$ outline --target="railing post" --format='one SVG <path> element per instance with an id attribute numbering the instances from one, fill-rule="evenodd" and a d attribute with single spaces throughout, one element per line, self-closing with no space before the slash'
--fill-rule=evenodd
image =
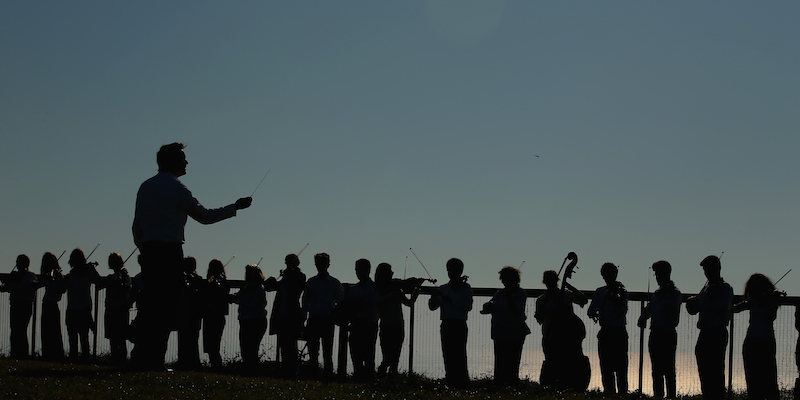
<path id="1" fill-rule="evenodd" d="M 93 346 L 92 351 L 94 360 L 97 358 L 98 329 L 99 321 L 98 323 L 99 309 L 99 287 L 96 282 L 94 285 L 94 313 Z"/>
<path id="2" fill-rule="evenodd" d="M 38 300 L 38 289 L 34 291 L 33 302 L 32 321 L 31 338 L 31 343 L 30 354 L 32 358 L 35 355 L 36 341 L 37 320 Z"/>
<path id="3" fill-rule="evenodd" d="M 408 371 L 409 376 L 413 374 L 413 360 L 414 348 L 414 344 L 415 318 L 415 313 L 416 301 L 413 301 L 410 308 L 409 321 L 409 338 Z"/>
<path id="4" fill-rule="evenodd" d="M 346 378 L 348 357 L 347 358 L 348 346 L 348 328 L 347 324 L 342 324 L 344 325 L 339 325 L 339 336 L 338 359 L 337 374 L 341 379 Z"/>
<path id="5" fill-rule="evenodd" d="M 338 358 L 337 373 L 340 379 L 346 378 L 348 357 L 347 358 L 348 345 L 349 321 L 339 324 L 339 335 Z M 344 298 L 347 298 L 347 294 L 351 285 L 348 284 L 343 284 L 344 294 Z"/>
<path id="6" fill-rule="evenodd" d="M 730 320 L 729 342 L 728 345 L 728 399 L 731 399 L 733 394 L 732 385 L 732 375 L 733 353 L 734 327 L 734 317 L 731 313 Z"/>
<path id="7" fill-rule="evenodd" d="M 642 325 L 639 330 L 640 330 L 639 351 L 639 375 L 638 377 L 639 393 L 643 393 L 643 371 L 644 349 L 644 341 L 645 329 Z M 644 315 L 645 309 L 645 301 L 644 299 L 640 301 L 640 315 Z"/>
<path id="8" fill-rule="evenodd" d="M 281 346 L 280 339 L 281 335 L 276 335 L 276 340 L 275 359 L 276 365 L 280 366 L 281 360 L 281 354 L 280 350 Z"/>

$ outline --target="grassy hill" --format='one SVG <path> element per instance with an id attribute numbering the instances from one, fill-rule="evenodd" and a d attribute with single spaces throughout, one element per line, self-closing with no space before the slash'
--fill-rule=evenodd
<path id="1" fill-rule="evenodd" d="M 469 389 L 451 389 L 440 380 L 432 380 L 417 376 L 401 376 L 370 383 L 359 383 L 349 379 L 334 382 L 300 381 L 289 381 L 267 376 L 275 368 L 265 364 L 263 374 L 242 373 L 240 365 L 230 365 L 220 373 L 206 372 L 139 372 L 102 365 L 49 363 L 41 361 L 19 361 L 0 358 L 0 399 L 85 399 L 89 400 L 135 398 L 164 399 L 394 399 L 527 399 L 562 400 L 601 399 L 609 397 L 599 392 L 578 393 L 566 392 L 561 393 L 545 389 L 535 383 L 524 381 L 515 387 L 498 387 L 489 379 L 474 381 Z M 630 400 L 647 398 L 636 393 L 617 397 Z"/>

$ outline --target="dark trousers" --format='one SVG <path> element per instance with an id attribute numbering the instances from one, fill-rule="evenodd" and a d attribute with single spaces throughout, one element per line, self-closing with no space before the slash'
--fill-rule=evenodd
<path id="1" fill-rule="evenodd" d="M 519 370 L 520 366 L 522 349 L 525 341 L 525 335 L 518 337 L 504 338 L 494 340 L 494 351 L 495 355 L 494 364 L 494 379 L 496 383 L 513 384 L 519 382 Z"/>
<path id="2" fill-rule="evenodd" d="M 780 395 L 777 380 L 776 345 L 775 338 L 754 338 L 746 337 L 743 344 L 743 359 L 747 388 L 748 400 L 774 400 L 779 399 Z"/>
<path id="3" fill-rule="evenodd" d="M 180 296 L 184 283 L 184 275 L 182 267 L 183 259 L 183 252 L 181 243 L 145 242 L 140 249 L 141 255 L 141 270 L 143 282 L 143 287 L 138 300 L 137 329 L 140 333 L 131 354 L 133 363 L 139 368 L 159 370 L 163 368 L 170 332 L 176 329 L 181 317 L 180 306 Z"/>
<path id="4" fill-rule="evenodd" d="M 104 314 L 105 337 L 110 341 L 112 359 L 116 364 L 121 364 L 127 361 L 127 339 L 129 323 L 129 311 L 127 307 L 123 307 L 111 308 L 107 307 Z"/>
<path id="5" fill-rule="evenodd" d="M 298 345 L 299 333 L 293 329 L 278 330 L 277 336 L 277 340 L 280 352 L 281 367 L 285 378 L 293 379 L 297 378 L 299 370 L 299 352 Z"/>
<path id="6" fill-rule="evenodd" d="M 726 327 L 712 328 L 701 329 L 696 346 L 695 351 L 703 398 L 709 400 L 714 400 L 723 398 L 726 394 L 725 385 L 725 356 L 728 339 L 728 332 Z"/>
<path id="7" fill-rule="evenodd" d="M 676 398 L 676 371 L 675 362 L 677 342 L 677 334 L 675 329 L 658 329 L 651 330 L 649 338 L 648 345 L 651 361 L 654 397 L 661 397 Z"/>
<path id="8" fill-rule="evenodd" d="M 603 386 L 606 393 L 613 393 L 618 392 L 622 394 L 627 393 L 628 387 L 628 335 L 625 326 L 616 326 L 614 327 L 602 327 L 598 334 L 598 352 Z"/>
<path id="9" fill-rule="evenodd" d="M 381 364 L 378 369 L 379 376 L 388 372 L 390 374 L 397 374 L 405 333 L 404 329 L 404 325 L 389 325 L 381 324 L 379 333 L 382 358 Z"/>
<path id="10" fill-rule="evenodd" d="M 323 371 L 326 376 L 332 375 L 333 371 L 333 354 L 334 322 L 330 315 L 318 315 L 310 315 L 307 324 L 305 334 L 311 362 L 315 367 L 318 366 L 319 352 L 321 342 L 323 357 Z"/>
<path id="11" fill-rule="evenodd" d="M 249 319 L 239 320 L 240 329 L 239 334 L 240 346 L 243 363 L 249 366 L 253 366 L 258 365 L 260 359 L 259 352 L 261 342 L 266 332 L 267 326 L 267 318 L 259 318 L 255 319 Z"/>
<path id="12" fill-rule="evenodd" d="M 89 332 L 93 326 L 92 309 L 88 309 L 67 310 L 65 321 L 67 329 L 69 342 L 69 354 L 70 358 L 74 359 L 80 356 L 85 359 L 89 358 L 91 354 L 89 339 Z M 80 352 L 79 350 L 80 343 Z"/>
<path id="13" fill-rule="evenodd" d="M 200 329 L 199 320 L 197 323 L 191 324 L 183 324 L 178 332 L 178 364 L 185 369 L 196 369 L 200 367 L 199 341 Z"/>
<path id="14" fill-rule="evenodd" d="M 350 324 L 350 328 L 349 345 L 354 367 L 354 374 L 358 379 L 369 380 L 374 378 L 375 370 L 375 357 L 378 328 L 377 321 L 356 321 Z"/>
<path id="15" fill-rule="evenodd" d="M 469 382 L 469 377 L 467 367 L 467 358 L 466 349 L 468 330 L 466 320 L 452 319 L 442 319 L 440 328 L 442 348 L 445 368 L 446 380 L 449 385 L 456 387 L 461 387 L 468 386 Z"/>
<path id="16" fill-rule="evenodd" d="M 28 328 L 32 316 L 33 302 L 12 302 L 10 309 L 10 329 L 11 333 L 10 338 L 11 358 L 16 359 L 23 359 L 28 357 L 29 353 Z"/>
<path id="17" fill-rule="evenodd" d="M 58 302 L 54 301 L 42 301 L 41 329 L 42 351 L 42 357 L 46 360 L 62 360 L 65 355 L 62 333 L 61 318 L 61 314 Z"/>
<path id="18" fill-rule="evenodd" d="M 211 367 L 216 369 L 222 367 L 222 361 L 220 348 L 221 346 L 221 340 L 226 322 L 226 315 L 208 315 L 203 318 L 202 326 L 203 328 L 203 350 L 209 356 Z"/>

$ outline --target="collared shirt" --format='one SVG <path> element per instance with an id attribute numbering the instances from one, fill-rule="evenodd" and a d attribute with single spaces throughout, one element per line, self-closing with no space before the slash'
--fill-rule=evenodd
<path id="1" fill-rule="evenodd" d="M 211 224 L 237 215 L 235 204 L 215 209 L 205 209 L 188 189 L 174 174 L 166 172 L 159 172 L 158 174 L 142 183 L 137 194 L 134 222 L 132 228 L 135 242 L 138 246 L 145 242 L 154 241 L 169 243 L 184 243 L 184 227 L 188 216 L 203 224 Z"/>
<path id="2" fill-rule="evenodd" d="M 470 285 L 465 282 L 461 284 L 459 289 L 455 291 L 450 282 L 439 287 L 441 294 L 432 296 L 429 300 L 429 309 L 434 310 L 441 307 L 440 316 L 441 320 L 451 319 L 458 320 L 467 320 L 468 312 L 472 310 L 473 304 L 473 293 Z M 450 301 L 443 300 L 444 296 L 448 297 Z"/>
<path id="3" fill-rule="evenodd" d="M 698 297 L 697 304 L 699 315 L 697 326 L 700 329 L 727 327 L 729 322 L 732 308 L 733 289 L 730 285 L 722 280 L 709 285 Z"/>
<path id="4" fill-rule="evenodd" d="M 378 314 L 374 288 L 374 280 L 367 278 L 364 282 L 360 281 L 356 284 L 349 287 L 347 294 L 347 298 L 361 298 L 363 302 L 363 307 L 358 310 L 355 316 L 356 321 L 357 320 L 368 322 L 377 322 L 378 318 Z"/>
<path id="5" fill-rule="evenodd" d="M 340 303 L 344 297 L 343 286 L 339 280 L 329 275 L 322 276 L 316 275 L 307 280 L 302 300 L 303 310 L 310 315 L 330 315 L 336 304 Z"/>
<path id="6" fill-rule="evenodd" d="M 607 285 L 599 288 L 594 292 L 591 303 L 588 310 L 588 315 L 591 316 L 597 315 L 601 326 L 616 327 L 621 327 L 626 325 L 626 316 L 628 309 L 628 292 L 623 288 L 621 288 L 611 291 Z"/>
<path id="7" fill-rule="evenodd" d="M 669 286 L 657 289 L 644 313 L 651 318 L 651 330 L 674 329 L 679 324 L 680 318 L 680 309 L 682 302 L 681 292 L 673 286 Z"/>

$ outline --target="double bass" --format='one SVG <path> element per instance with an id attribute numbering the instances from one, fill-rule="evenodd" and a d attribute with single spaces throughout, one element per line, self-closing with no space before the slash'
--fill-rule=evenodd
<path id="1" fill-rule="evenodd" d="M 545 361 L 542 367 L 540 380 L 542 385 L 555 387 L 561 390 L 567 389 L 579 391 L 585 391 L 588 387 L 591 376 L 591 368 L 588 357 L 583 354 L 582 343 L 586 336 L 585 323 L 572 311 L 572 304 L 576 303 L 583 307 L 587 302 L 586 296 L 567 282 L 573 275 L 577 266 L 578 258 L 574 252 L 570 252 L 562 264 L 559 274 L 564 271 L 561 287 L 557 286 L 557 277 L 553 287 L 548 286 L 547 295 L 555 305 L 550 317 L 548 330 L 544 333 L 543 344 L 545 355 Z M 569 259 L 569 263 L 564 270 L 564 265 Z"/>

